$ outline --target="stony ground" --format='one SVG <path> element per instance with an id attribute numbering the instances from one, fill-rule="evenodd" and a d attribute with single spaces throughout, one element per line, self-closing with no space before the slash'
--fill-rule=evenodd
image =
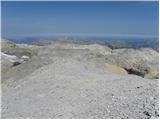
<path id="1" fill-rule="evenodd" d="M 159 102 L 158 83 L 158 79 L 150 79 L 139 77 L 141 76 L 127 74 L 126 72 L 122 72 L 117 73 L 110 69 L 102 67 L 102 64 L 98 64 L 104 60 L 99 60 L 100 56 L 94 59 L 96 60 L 89 65 L 90 56 L 92 59 L 94 55 L 89 50 L 83 49 L 67 49 L 59 48 L 55 49 L 52 45 L 45 47 L 47 46 L 40 47 L 38 51 L 37 56 L 33 56 L 27 61 L 10 69 L 6 73 L 2 74 L 2 118 L 134 118 L 138 119 L 147 118 L 159 118 L 158 100 Z"/>

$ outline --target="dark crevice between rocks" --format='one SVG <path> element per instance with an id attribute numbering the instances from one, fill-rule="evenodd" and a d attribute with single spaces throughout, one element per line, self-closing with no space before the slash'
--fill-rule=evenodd
<path id="1" fill-rule="evenodd" d="M 124 68 L 127 72 L 128 74 L 132 74 L 137 75 L 143 77 L 144 77 L 145 74 L 135 70 L 131 68 L 130 69 Z"/>
<path id="2" fill-rule="evenodd" d="M 150 113 L 148 111 L 144 111 L 143 114 L 146 115 L 147 118 L 150 119 L 152 117 Z"/>
<path id="3" fill-rule="evenodd" d="M 14 62 L 13 64 L 13 68 L 14 67 L 21 64 L 20 62 Z"/>

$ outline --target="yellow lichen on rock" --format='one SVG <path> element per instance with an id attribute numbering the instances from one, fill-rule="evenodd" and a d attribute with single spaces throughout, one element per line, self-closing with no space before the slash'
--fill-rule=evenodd
<path id="1" fill-rule="evenodd" d="M 152 79 L 158 79 L 159 77 L 159 73 L 155 71 L 151 72 L 150 72 L 144 75 L 146 76 L 143 77 L 147 78 Z"/>
<path id="2" fill-rule="evenodd" d="M 106 66 L 107 70 L 112 71 L 114 73 L 123 74 L 127 74 L 127 72 L 122 68 L 118 66 L 106 63 L 105 64 L 105 68 Z"/>

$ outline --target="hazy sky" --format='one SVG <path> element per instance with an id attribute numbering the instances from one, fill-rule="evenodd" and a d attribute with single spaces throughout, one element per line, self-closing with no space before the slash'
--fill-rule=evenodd
<path id="1" fill-rule="evenodd" d="M 2 2 L 2 36 L 7 36 L 7 37 L 11 36 L 24 35 L 40 35 L 61 33 L 78 34 L 76 33 L 85 34 L 102 34 L 125 35 L 135 35 L 154 36 L 158 36 L 158 2 L 35 2 Z"/>

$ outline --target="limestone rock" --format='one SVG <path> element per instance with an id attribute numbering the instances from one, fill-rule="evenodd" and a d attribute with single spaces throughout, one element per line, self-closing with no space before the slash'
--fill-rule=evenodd
<path id="1" fill-rule="evenodd" d="M 152 73 L 152 71 L 158 73 L 158 52 L 152 49 L 148 48 L 143 48 L 141 49 L 121 49 L 113 50 L 113 53 L 110 55 L 106 56 L 106 62 L 109 63 L 107 62 L 114 64 L 118 65 L 118 66 L 122 67 L 126 70 L 127 70 L 129 74 L 136 74 L 144 77 L 147 74 Z M 154 78 L 154 76 L 156 74 L 152 74 Z"/>

